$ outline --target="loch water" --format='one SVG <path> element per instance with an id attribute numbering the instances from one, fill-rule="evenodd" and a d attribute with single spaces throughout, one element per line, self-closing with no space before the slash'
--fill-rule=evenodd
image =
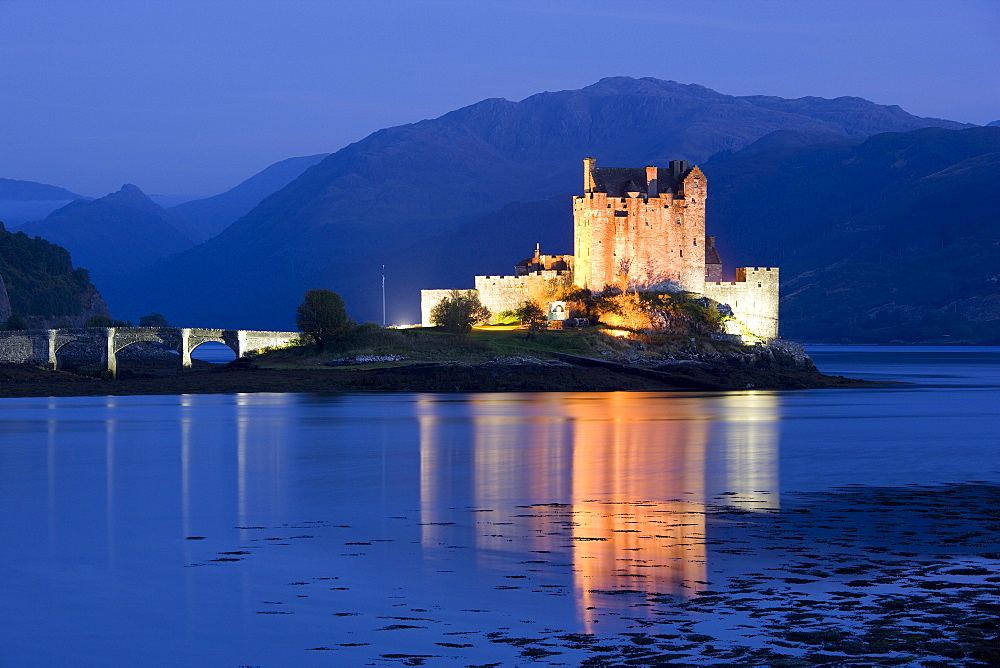
<path id="1" fill-rule="evenodd" d="M 752 518 L 795 506 L 807 512 L 816 495 L 844 489 L 1000 485 L 1000 348 L 813 347 L 808 350 L 823 372 L 900 383 L 872 388 L 778 392 L 413 394 L 258 394 L 0 399 L 0 665 L 470 665 L 575 665 L 589 655 L 578 643 L 533 643 L 531 639 L 668 633 L 688 614 L 667 610 L 762 562 L 766 544 L 730 550 L 743 524 L 720 529 L 704 509 L 729 504 Z M 754 626 L 736 612 L 729 626 Z"/>

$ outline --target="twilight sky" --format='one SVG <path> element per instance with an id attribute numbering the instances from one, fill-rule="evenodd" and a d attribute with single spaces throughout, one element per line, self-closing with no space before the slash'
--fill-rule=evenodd
<path id="1" fill-rule="evenodd" d="M 857 95 L 882 104 L 898 104 L 911 113 L 980 124 L 1000 119 L 1000 0 L 708 0 L 621 3 L 584 0 L 370 0 L 347 2 L 307 0 L 0 0 L 0 177 L 40 181 L 98 197 L 130 181 L 148 193 L 199 196 L 220 193 L 278 159 L 334 151 L 380 128 L 429 118 L 491 96 L 519 100 L 538 92 L 582 87 L 606 76 L 649 76 L 703 85 L 731 95 L 768 94 L 785 97 Z"/>

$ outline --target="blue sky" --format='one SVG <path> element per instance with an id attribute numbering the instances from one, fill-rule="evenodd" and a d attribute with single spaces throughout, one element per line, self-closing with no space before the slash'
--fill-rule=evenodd
<path id="1" fill-rule="evenodd" d="M 652 2 L 411 0 L 315 1 L 0 0 L 0 79 L 4 122 L 0 128 L 0 177 L 42 181 L 97 197 L 131 181 L 149 193 L 207 195 L 225 190 L 270 163 L 287 157 L 334 151 L 383 127 L 429 118 L 488 97 L 522 98 L 538 92 L 582 87 L 608 75 L 651 76 L 704 85 L 727 94 L 768 94 L 786 97 L 855 95 L 885 104 L 898 104 L 911 113 L 982 124 L 1000 118 L 1000 0 L 899 1 L 747 0 L 699 0 L 695 2 Z"/>

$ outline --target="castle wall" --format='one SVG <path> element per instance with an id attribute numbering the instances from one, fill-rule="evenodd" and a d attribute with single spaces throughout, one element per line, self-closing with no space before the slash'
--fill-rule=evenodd
<path id="1" fill-rule="evenodd" d="M 641 288 L 664 288 L 701 293 L 705 278 L 705 201 L 707 197 L 707 180 L 699 168 L 695 167 L 688 173 L 676 195 L 666 192 L 653 197 L 639 196 L 609 197 L 606 193 L 590 192 L 574 198 L 574 259 L 575 284 L 600 292 L 608 285 L 614 285 L 623 268 L 627 267 L 631 286 Z"/>
<path id="2" fill-rule="evenodd" d="M 572 283 L 572 272 L 549 270 L 543 270 L 520 276 L 475 276 L 475 283 L 481 303 L 495 315 L 503 311 L 515 310 L 521 307 L 526 300 L 543 298 L 551 288 L 569 287 Z"/>
<path id="3" fill-rule="evenodd" d="M 726 323 L 726 333 L 740 335 L 745 341 L 759 339 L 767 340 L 779 337 L 778 325 L 779 301 L 779 268 L 736 268 L 736 282 L 705 282 L 703 291 L 704 295 L 731 308 L 734 318 Z"/>
<path id="4" fill-rule="evenodd" d="M 711 237 L 705 236 L 705 206 L 707 198 L 707 180 L 697 165 L 689 170 L 685 161 L 671 161 L 670 171 L 650 166 L 643 171 L 631 168 L 596 169 L 593 158 L 584 159 L 584 194 L 573 198 L 574 220 L 574 256 L 542 256 L 537 245 L 534 256 L 517 264 L 514 276 L 475 276 L 475 290 L 461 291 L 476 295 L 493 314 L 519 309 L 526 300 L 540 302 L 553 300 L 552 288 L 577 286 L 600 292 L 619 283 L 622 273 L 627 276 L 630 289 L 684 291 L 704 295 L 730 307 L 734 317 L 726 322 L 726 331 L 748 342 L 778 338 L 778 268 L 738 268 L 736 282 L 721 282 L 722 264 Z M 430 312 L 439 301 L 450 294 L 451 290 L 422 290 L 421 295 L 422 325 L 431 327 Z M 568 269 L 533 269 L 560 265 L 568 265 Z"/>
<path id="5" fill-rule="evenodd" d="M 430 327 L 435 326 L 431 320 L 431 311 L 440 301 L 446 297 L 450 297 L 454 291 L 466 296 L 478 294 L 476 290 L 462 289 L 464 290 L 441 289 L 432 289 L 430 290 L 421 290 L 421 325 L 424 327 Z"/>
<path id="6" fill-rule="evenodd" d="M 550 291 L 572 286 L 572 271 L 544 270 L 520 276 L 475 276 L 476 289 L 470 290 L 458 290 L 459 293 L 470 295 L 475 294 L 483 305 L 494 315 L 504 311 L 511 311 L 520 308 L 528 299 L 548 299 Z M 421 290 L 421 324 L 425 327 L 433 326 L 430 314 L 435 305 L 454 291 L 448 289 Z"/>

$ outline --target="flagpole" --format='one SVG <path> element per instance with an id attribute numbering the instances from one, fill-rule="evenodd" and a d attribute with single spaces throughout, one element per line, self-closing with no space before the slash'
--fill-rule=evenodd
<path id="1" fill-rule="evenodd" d="M 383 263 L 382 268 L 382 279 L 381 283 L 382 293 L 382 303 L 383 327 L 387 326 L 386 325 L 386 317 L 385 294 L 385 266 Z"/>

